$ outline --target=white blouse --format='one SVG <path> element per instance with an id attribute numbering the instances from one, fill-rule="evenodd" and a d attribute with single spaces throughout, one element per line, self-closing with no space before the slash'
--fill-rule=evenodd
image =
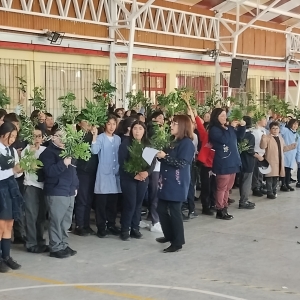
<path id="1" fill-rule="evenodd" d="M 0 167 L 0 180 L 3 180 L 8 178 L 12 176 L 14 176 L 13 168 L 6 170 L 1 170 L 1 165 Z M 7 152 L 6 148 L 8 148 L 1 143 L 0 144 L 0 153 L 5 156 L 7 156 Z M 15 148 L 12 149 L 14 150 L 15 163 L 16 165 L 19 161 L 19 159 L 18 154 Z M 12 154 L 10 153 L 9 153 L 10 155 Z"/>

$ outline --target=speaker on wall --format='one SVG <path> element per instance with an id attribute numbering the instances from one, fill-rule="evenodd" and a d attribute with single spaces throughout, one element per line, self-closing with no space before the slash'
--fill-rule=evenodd
<path id="1" fill-rule="evenodd" d="M 229 85 L 230 88 L 235 88 L 244 89 L 246 86 L 248 71 L 249 61 L 247 60 L 237 59 L 233 58 L 232 61 L 230 76 L 230 80 Z"/>

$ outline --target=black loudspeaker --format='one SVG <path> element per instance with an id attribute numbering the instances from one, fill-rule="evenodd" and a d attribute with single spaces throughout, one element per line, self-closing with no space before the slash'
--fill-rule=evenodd
<path id="1" fill-rule="evenodd" d="M 248 60 L 236 59 L 232 59 L 232 61 L 230 77 L 229 87 L 232 88 L 236 88 L 243 89 L 246 87 L 248 71 L 249 62 Z"/>

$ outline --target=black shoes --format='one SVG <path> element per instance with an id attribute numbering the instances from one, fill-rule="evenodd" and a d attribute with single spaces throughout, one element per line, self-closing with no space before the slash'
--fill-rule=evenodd
<path id="1" fill-rule="evenodd" d="M 205 206 L 202 210 L 202 214 L 211 216 L 214 215 L 214 211 L 213 211 L 209 208 L 205 208 Z"/>
<path id="2" fill-rule="evenodd" d="M 191 212 L 188 214 L 188 218 L 191 219 L 197 218 L 199 215 L 195 212 Z"/>
<path id="3" fill-rule="evenodd" d="M 0 258 L 0 273 L 5 273 L 9 271 L 9 267 L 7 265 L 4 261 L 4 260 Z"/>
<path id="4" fill-rule="evenodd" d="M 225 220 L 232 220 L 233 218 L 233 216 L 229 214 L 228 215 L 227 208 L 223 208 L 225 209 L 217 210 L 216 218 L 218 219 Z"/>
<path id="5" fill-rule="evenodd" d="M 300 182 L 297 182 L 296 187 L 296 188 L 300 188 Z"/>
<path id="6" fill-rule="evenodd" d="M 276 195 L 272 194 L 274 193 L 270 194 L 271 193 L 267 194 L 267 198 L 269 199 L 273 199 L 271 200 L 276 199 Z"/>
<path id="7" fill-rule="evenodd" d="M 259 197 L 263 197 L 264 194 L 263 194 L 261 190 L 257 189 L 254 189 L 253 192 L 253 196 Z"/>
<path id="8" fill-rule="evenodd" d="M 129 231 L 122 231 L 120 235 L 120 239 L 124 241 L 126 241 L 130 240 L 130 236 Z"/>
<path id="9" fill-rule="evenodd" d="M 117 236 L 120 235 L 121 231 L 119 227 L 115 226 L 109 226 L 107 229 L 107 231 L 113 235 Z"/>
<path id="10" fill-rule="evenodd" d="M 67 251 L 65 252 L 71 255 L 69 256 L 73 256 L 77 254 L 77 251 L 76 251 L 72 249 L 68 246 L 64 251 Z"/>
<path id="11" fill-rule="evenodd" d="M 182 220 L 185 222 L 189 221 L 191 219 L 183 213 L 182 214 Z"/>
<path id="12" fill-rule="evenodd" d="M 8 267 L 13 270 L 17 270 L 21 268 L 21 265 L 16 262 L 16 261 L 11 258 L 13 257 L 8 257 L 4 259 L 3 260 L 3 261 L 7 266 Z"/>
<path id="13" fill-rule="evenodd" d="M 296 190 L 289 185 L 287 185 L 287 187 L 289 190 L 290 191 L 294 191 Z"/>
<path id="14" fill-rule="evenodd" d="M 32 253 L 42 253 L 49 252 L 49 246 L 45 245 L 37 245 L 27 248 L 27 252 Z"/>
<path id="15" fill-rule="evenodd" d="M 182 246 L 178 246 L 174 245 L 171 244 L 169 247 L 163 250 L 163 253 L 168 253 L 177 252 L 181 250 L 182 248 Z"/>
<path id="16" fill-rule="evenodd" d="M 250 202 L 246 202 L 246 203 L 239 204 L 239 209 L 253 209 L 255 208 L 255 204 Z"/>
<path id="17" fill-rule="evenodd" d="M 58 258 L 61 259 L 66 258 L 71 256 L 71 252 L 70 254 L 69 250 L 66 250 L 69 248 L 65 248 L 67 249 L 57 251 L 55 252 L 50 252 L 50 257 Z"/>
<path id="18" fill-rule="evenodd" d="M 97 236 L 100 238 L 105 238 L 106 237 L 108 233 L 107 233 L 106 229 L 101 229 L 103 230 L 98 230 L 97 232 Z"/>
<path id="19" fill-rule="evenodd" d="M 76 235 L 81 236 L 88 236 L 89 234 L 86 229 L 85 229 L 82 227 L 76 226 L 73 233 Z"/>
<path id="20" fill-rule="evenodd" d="M 164 237 L 159 237 L 161 238 L 156 238 L 156 241 L 159 243 L 166 243 L 171 242 Z"/>
<path id="21" fill-rule="evenodd" d="M 134 229 L 132 228 L 130 233 L 130 237 L 138 239 L 142 238 L 143 235 L 140 233 L 138 229 Z"/>
<path id="22" fill-rule="evenodd" d="M 90 235 L 96 235 L 96 233 L 92 228 L 88 226 L 89 227 L 84 227 L 84 230 Z"/>
<path id="23" fill-rule="evenodd" d="M 289 189 L 286 185 L 282 185 L 280 189 L 280 191 L 287 192 L 289 191 Z"/>

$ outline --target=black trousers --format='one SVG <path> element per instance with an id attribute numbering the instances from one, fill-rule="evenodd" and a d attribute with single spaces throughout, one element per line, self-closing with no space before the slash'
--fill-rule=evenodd
<path id="1" fill-rule="evenodd" d="M 167 240 L 171 242 L 171 244 L 177 246 L 181 246 L 185 244 L 184 231 L 182 216 L 181 210 L 182 202 L 168 201 L 159 199 L 158 206 L 157 210 L 159 215 L 161 225 L 164 236 Z"/>
<path id="2" fill-rule="evenodd" d="M 202 166 L 200 170 L 201 186 L 201 192 L 200 197 L 203 209 L 208 209 L 215 206 L 215 201 L 213 192 L 216 187 L 215 180 L 215 176 L 213 175 L 210 176 L 209 173 L 211 170 L 211 168 L 204 166 Z"/>
<path id="3" fill-rule="evenodd" d="M 142 204 L 148 187 L 149 181 L 149 177 L 144 181 L 139 181 L 134 179 L 128 178 L 121 178 L 121 187 L 123 195 L 123 208 L 121 216 L 121 229 L 123 232 L 128 231 L 132 228 L 133 229 L 139 229 L 139 225 L 141 217 L 141 212 Z"/>
<path id="4" fill-rule="evenodd" d="M 158 184 L 160 172 L 154 172 L 149 176 L 148 195 L 148 209 L 150 213 L 153 225 L 159 222 L 159 217 L 157 211 L 158 199 L 157 195 L 158 189 Z"/>
<path id="5" fill-rule="evenodd" d="M 189 212 L 190 213 L 194 212 L 195 208 L 195 201 L 194 203 L 195 197 L 195 189 L 196 171 L 196 166 L 195 162 L 193 162 L 190 169 L 191 169 L 191 178 L 188 193 L 187 200 L 188 204 Z"/>
<path id="6" fill-rule="evenodd" d="M 97 194 L 95 195 L 96 217 L 96 223 L 98 231 L 106 230 L 105 229 L 106 227 L 115 226 L 116 222 L 117 212 L 117 208 L 118 194 Z"/>
<path id="7" fill-rule="evenodd" d="M 292 169 L 287 167 L 285 167 L 285 177 L 281 177 L 280 180 L 281 178 L 282 185 L 288 186 L 289 184 L 290 186 L 291 174 Z"/>
<path id="8" fill-rule="evenodd" d="M 267 194 L 274 194 L 274 196 L 277 192 L 278 178 L 280 177 L 275 176 L 273 177 L 266 177 L 266 182 Z"/>
<path id="9" fill-rule="evenodd" d="M 82 171 L 78 171 L 77 174 L 79 181 L 79 186 L 78 193 L 75 199 L 75 216 L 76 226 L 83 227 L 90 227 L 90 214 L 93 201 L 94 197 L 94 189 L 96 177 L 96 173 L 89 173 Z"/>
<path id="10" fill-rule="evenodd" d="M 25 229 L 25 205 L 22 205 L 22 212 L 20 218 L 16 221 L 14 221 L 13 226 L 14 238 L 19 238 L 21 239 L 25 237 L 26 236 Z M 18 178 L 16 178 L 16 180 L 18 184 L 21 195 L 24 196 L 25 189 L 24 182 L 24 175 L 23 175 Z"/>

